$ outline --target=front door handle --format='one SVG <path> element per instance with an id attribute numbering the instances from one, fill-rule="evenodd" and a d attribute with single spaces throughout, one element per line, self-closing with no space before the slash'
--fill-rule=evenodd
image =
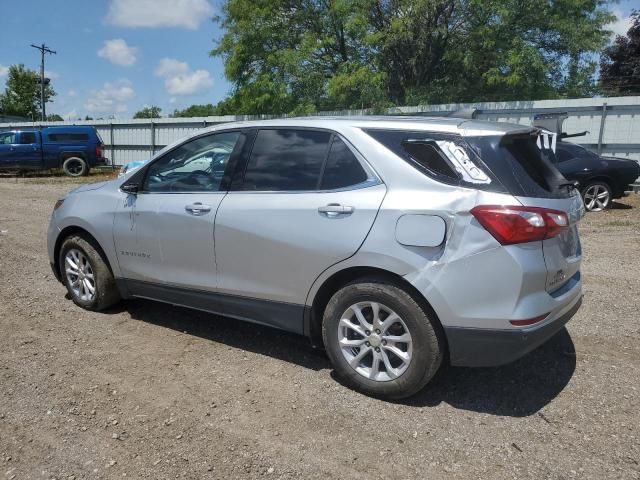
<path id="1" fill-rule="evenodd" d="M 206 205 L 199 202 L 195 202 L 195 203 L 188 205 L 185 206 L 185 210 L 193 215 L 202 215 L 207 213 L 211 211 L 211 207 L 210 205 Z"/>
<path id="2" fill-rule="evenodd" d="M 332 217 L 343 216 L 352 214 L 355 210 L 353 206 L 345 206 L 340 204 L 334 203 L 329 204 L 318 208 L 318 212 L 328 217 Z"/>

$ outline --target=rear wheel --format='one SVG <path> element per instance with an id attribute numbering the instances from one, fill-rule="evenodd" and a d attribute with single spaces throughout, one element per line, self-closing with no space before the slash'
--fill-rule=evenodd
<path id="1" fill-rule="evenodd" d="M 62 278 L 70 296 L 75 303 L 85 309 L 99 311 L 107 308 L 120 301 L 120 296 L 113 276 L 107 264 L 96 247 L 85 238 L 78 236 L 71 236 L 63 242 L 60 252 L 59 262 Z"/>
<path id="2" fill-rule="evenodd" d="M 582 193 L 584 204 L 587 211 L 602 211 L 610 205 L 612 194 L 611 189 L 608 184 L 598 181 L 587 184 Z"/>
<path id="3" fill-rule="evenodd" d="M 325 348 L 337 374 L 350 386 L 366 394 L 382 398 L 402 398 L 412 395 L 424 387 L 434 375 L 442 363 L 443 349 L 433 314 L 424 310 L 407 291 L 396 285 L 376 280 L 366 280 L 345 286 L 331 298 L 325 310 L 323 322 L 323 337 Z"/>
<path id="4" fill-rule="evenodd" d="M 77 177 L 81 176 L 85 176 L 89 173 L 89 169 L 88 165 L 84 159 L 79 157 L 70 157 L 65 159 L 62 166 L 64 173 L 68 176 Z"/>

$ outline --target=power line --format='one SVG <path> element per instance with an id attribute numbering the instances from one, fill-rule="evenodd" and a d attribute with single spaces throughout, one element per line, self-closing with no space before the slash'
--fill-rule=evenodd
<path id="1" fill-rule="evenodd" d="M 42 110 L 41 115 L 41 120 L 46 122 L 46 112 L 45 89 L 45 77 L 44 75 L 45 53 L 52 54 L 56 54 L 57 52 L 50 49 L 44 43 L 39 46 L 37 45 L 31 44 L 31 47 L 35 48 L 41 52 L 41 67 L 40 71 L 41 103 Z"/>

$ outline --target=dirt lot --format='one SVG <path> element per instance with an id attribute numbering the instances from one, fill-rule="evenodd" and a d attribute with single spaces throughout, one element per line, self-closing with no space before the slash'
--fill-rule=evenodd
<path id="1" fill-rule="evenodd" d="M 640 318 L 637 299 L 640 294 L 640 195 L 627 198 L 605 213 L 588 214 L 581 227 L 584 255 L 585 302 L 576 317 L 552 341 L 521 360 L 507 367 L 479 369 L 449 368 L 419 395 L 402 403 L 381 402 L 350 391 L 335 380 L 324 354 L 312 350 L 303 338 L 214 316 L 144 301 L 130 301 L 107 313 L 89 313 L 74 306 L 50 272 L 45 245 L 46 224 L 55 200 L 74 185 L 61 178 L 12 179 L 0 179 L 0 479 L 47 478 L 285 478 L 289 479 L 536 478 L 640 478 Z"/>

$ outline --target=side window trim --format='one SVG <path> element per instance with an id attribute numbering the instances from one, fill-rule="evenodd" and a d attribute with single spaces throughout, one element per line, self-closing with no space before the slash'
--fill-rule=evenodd
<path id="1" fill-rule="evenodd" d="M 140 189 L 137 194 L 185 194 L 196 193 L 200 194 L 207 193 L 223 193 L 229 191 L 225 181 L 227 174 L 227 170 L 232 162 L 239 153 L 238 148 L 242 141 L 242 137 L 246 134 L 248 129 L 236 128 L 231 129 L 207 132 L 197 136 L 191 137 L 187 140 L 175 146 L 175 147 L 156 158 L 148 164 L 144 166 L 142 171 L 137 173 L 140 174 Z M 173 192 L 153 192 L 145 189 L 146 184 L 150 167 L 160 161 L 173 152 L 188 143 L 208 136 L 212 136 L 220 134 L 233 133 L 238 132 L 239 136 L 230 155 L 229 159 L 226 166 L 224 175 L 218 190 L 209 192 L 200 190 Z"/>
<path id="2" fill-rule="evenodd" d="M 324 159 L 321 168 L 316 185 L 315 191 L 319 191 L 323 181 L 326 168 L 333 145 L 336 137 L 335 133 L 332 132 L 330 137 Z"/>

